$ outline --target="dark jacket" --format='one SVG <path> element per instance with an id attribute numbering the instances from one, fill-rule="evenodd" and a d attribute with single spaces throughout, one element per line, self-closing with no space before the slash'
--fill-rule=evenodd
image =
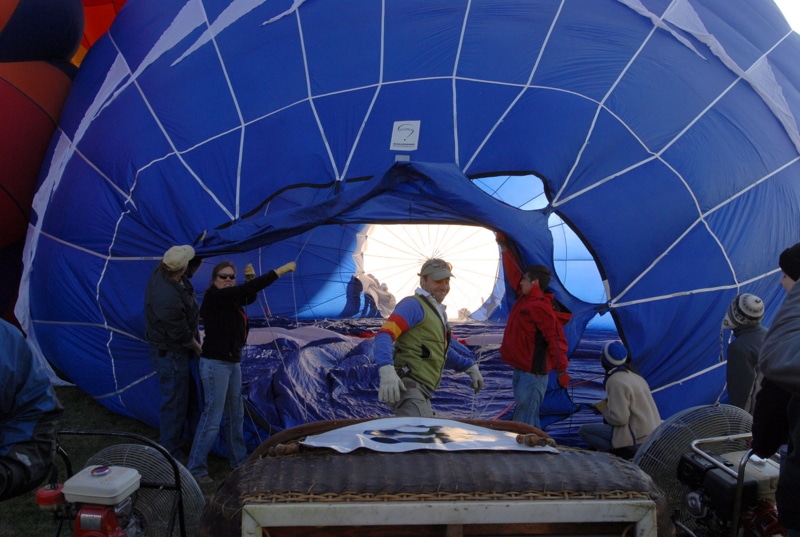
<path id="1" fill-rule="evenodd" d="M 145 315 L 146 339 L 152 345 L 162 350 L 167 350 L 177 352 L 186 352 L 187 346 L 198 335 L 199 319 L 199 310 L 193 287 L 185 276 L 178 281 L 173 281 L 166 277 L 159 264 L 153 271 L 147 283 L 145 294 Z"/>
<path id="2" fill-rule="evenodd" d="M 762 325 L 733 328 L 735 339 L 727 348 L 727 379 L 729 403 L 750 412 L 752 411 L 745 405 L 752 390 L 755 377 L 755 369 L 758 362 L 759 353 L 768 330 Z"/>
<path id="3" fill-rule="evenodd" d="M 202 348 L 202 357 L 229 362 L 240 362 L 242 349 L 246 342 L 249 325 L 243 306 L 253 303 L 257 297 L 257 292 L 273 283 L 279 276 L 273 270 L 240 285 L 223 288 L 218 288 L 212 284 L 206 291 L 200 311 L 203 320 L 205 333 Z"/>
<path id="4" fill-rule="evenodd" d="M 0 397 L 0 501 L 17 496 L 31 490 L 41 484 L 49 474 L 56 451 L 56 437 L 57 425 L 63 409 L 55 394 L 45 371 L 39 367 L 22 335 L 18 329 L 0 318 L 0 383 L 4 389 Z"/>
<path id="5" fill-rule="evenodd" d="M 782 459 L 780 473 L 776 491 L 776 500 L 779 523 L 787 529 L 800 530 L 800 284 L 794 284 L 778 311 L 766 336 L 759 357 L 758 369 L 765 376 L 757 396 L 753 416 L 753 451 L 761 457 L 771 455 L 780 443 L 788 440 L 787 456 Z"/>
<path id="6" fill-rule="evenodd" d="M 754 411 L 752 429 L 752 447 L 755 454 L 763 458 L 769 457 L 778 451 L 779 447 L 788 441 L 789 426 L 787 409 L 792 395 L 778 385 L 766 379 L 762 379 L 761 388 L 757 393 Z"/>
<path id="7" fill-rule="evenodd" d="M 768 457 L 775 453 L 781 445 L 788 442 L 788 456 L 782 460 L 776 495 L 776 501 L 779 513 L 779 522 L 787 529 L 800 530 L 800 454 L 797 449 L 800 444 L 800 396 L 794 395 L 768 379 L 764 379 L 757 395 L 753 418 L 752 433 L 752 447 L 755 454 L 761 457 Z"/>

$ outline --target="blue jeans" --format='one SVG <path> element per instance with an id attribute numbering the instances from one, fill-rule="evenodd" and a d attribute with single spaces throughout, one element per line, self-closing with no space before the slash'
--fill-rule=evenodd
<path id="1" fill-rule="evenodd" d="M 599 451 L 610 451 L 613 447 L 612 441 L 613 435 L 613 426 L 603 423 L 593 423 L 581 425 L 578 431 L 579 437 L 585 442 Z"/>
<path id="2" fill-rule="evenodd" d="M 514 368 L 512 379 L 512 386 L 514 397 L 516 404 L 513 420 L 531 425 L 538 428 L 541 428 L 540 424 L 539 413 L 545 394 L 548 384 L 548 375 L 537 375 L 519 370 Z"/>
<path id="3" fill-rule="evenodd" d="M 243 465 L 247 459 L 247 452 L 243 437 L 243 422 L 242 381 L 240 364 L 200 357 L 199 367 L 204 393 L 204 407 L 198 425 L 188 462 L 187 469 L 195 476 L 208 474 L 207 457 L 217 437 L 224 416 L 225 420 L 222 426 L 224 431 L 227 451 L 231 467 L 236 468 Z"/>
<path id="4" fill-rule="evenodd" d="M 184 455 L 182 448 L 190 400 L 190 388 L 191 378 L 190 359 L 194 356 L 192 351 L 178 352 L 167 351 L 163 356 L 159 356 L 159 349 L 151 347 L 151 359 L 154 369 L 158 376 L 161 396 L 159 419 L 160 444 L 176 459 L 181 459 Z"/>

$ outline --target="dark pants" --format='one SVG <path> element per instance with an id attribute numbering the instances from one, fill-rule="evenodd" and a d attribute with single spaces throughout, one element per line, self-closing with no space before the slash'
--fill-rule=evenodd
<path id="1" fill-rule="evenodd" d="M 185 352 L 161 351 L 151 348 L 151 357 L 154 368 L 159 378 L 159 384 L 161 396 L 159 420 L 160 443 L 174 457 L 181 460 L 185 459 L 186 455 L 182 448 L 185 436 L 191 438 L 191 431 L 187 421 L 189 413 L 192 378 L 190 362 L 194 355 L 188 348 Z"/>
<path id="2" fill-rule="evenodd" d="M 430 391 L 423 385 L 407 377 L 402 379 L 405 391 L 401 392 L 401 398 L 396 404 L 391 407 L 394 414 L 398 417 L 425 417 L 430 418 L 436 416 L 430 403 L 431 395 Z"/>

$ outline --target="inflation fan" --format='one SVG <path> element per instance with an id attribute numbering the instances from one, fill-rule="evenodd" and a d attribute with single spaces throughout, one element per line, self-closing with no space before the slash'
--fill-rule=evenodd
<path id="1" fill-rule="evenodd" d="M 187 469 L 171 457 L 163 448 L 144 437 L 128 433 L 116 433 L 112 435 L 134 438 L 144 443 L 128 443 L 112 445 L 89 457 L 84 468 L 73 475 L 70 463 L 63 450 L 59 450 L 66 464 L 69 477 L 63 484 L 51 483 L 40 488 L 36 495 L 36 501 L 43 510 L 52 511 L 58 523 L 57 536 L 65 520 L 70 523 L 72 537 L 165 537 L 194 535 L 205 501 L 201 490 Z M 58 434 L 110 434 L 105 432 L 81 431 L 63 431 Z"/>
<path id="2" fill-rule="evenodd" d="M 639 448 L 633 460 L 643 470 L 651 476 L 656 484 L 667 497 L 676 527 L 686 534 L 705 537 L 727 536 L 741 527 L 743 537 L 756 537 L 780 535 L 783 531 L 778 524 L 774 501 L 779 467 L 776 461 L 753 458 L 749 446 L 753 418 L 745 411 L 731 405 L 708 405 L 690 408 L 676 414 L 662 423 Z"/>

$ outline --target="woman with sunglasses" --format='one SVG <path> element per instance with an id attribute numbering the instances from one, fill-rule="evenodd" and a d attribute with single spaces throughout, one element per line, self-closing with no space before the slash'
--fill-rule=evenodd
<path id="1" fill-rule="evenodd" d="M 293 260 L 256 278 L 251 264 L 245 268 L 245 283 L 236 285 L 236 269 L 230 261 L 223 261 L 213 268 L 210 285 L 206 290 L 199 314 L 203 320 L 205 333 L 199 365 L 204 394 L 204 408 L 198 424 L 187 466 L 198 483 L 210 483 L 214 480 L 208 475 L 207 456 L 219 432 L 221 420 L 225 416 L 225 442 L 231 467 L 235 469 L 245 463 L 247 455 L 243 437 L 243 404 L 241 396 L 241 370 L 240 366 L 242 350 L 246 342 L 249 325 L 243 306 L 253 303 L 257 297 L 257 293 L 277 280 L 281 275 L 296 270 L 296 264 Z"/>

